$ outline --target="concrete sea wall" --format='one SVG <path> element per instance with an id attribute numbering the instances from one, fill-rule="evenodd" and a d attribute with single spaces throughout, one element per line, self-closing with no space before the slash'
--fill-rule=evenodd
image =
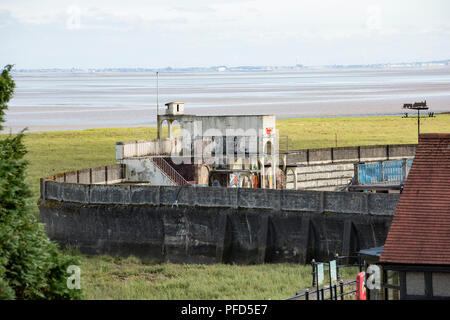
<path id="1" fill-rule="evenodd" d="M 335 253 L 351 254 L 360 249 L 383 245 L 399 198 L 398 194 L 388 194 L 284 190 L 224 188 L 214 187 L 190 187 L 76 184 L 42 180 L 39 208 L 49 236 L 61 244 L 79 248 L 82 252 L 96 254 L 102 253 L 124 255 L 133 255 L 157 261 L 204 263 L 243 263 L 285 262 L 308 263 L 313 258 L 320 260 L 331 258 Z"/>

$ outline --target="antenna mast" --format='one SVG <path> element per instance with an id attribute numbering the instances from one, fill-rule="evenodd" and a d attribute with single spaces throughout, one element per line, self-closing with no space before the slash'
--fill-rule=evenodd
<path id="1" fill-rule="evenodd" d="M 157 117 L 159 114 L 159 72 L 156 72 L 157 80 L 157 98 L 156 96 L 157 100 Z"/>

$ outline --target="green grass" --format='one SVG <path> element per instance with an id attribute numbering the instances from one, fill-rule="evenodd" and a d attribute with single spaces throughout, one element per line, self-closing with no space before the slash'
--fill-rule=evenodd
<path id="1" fill-rule="evenodd" d="M 283 299 L 294 295 L 299 289 L 310 287 L 312 279 L 311 273 L 312 269 L 310 265 L 280 264 L 250 265 L 225 265 L 221 264 L 209 265 L 187 264 L 145 264 L 135 257 L 123 258 L 105 256 L 89 257 L 82 256 L 81 276 L 82 286 L 85 290 L 87 299 L 225 299 Z M 354 279 L 357 272 L 357 268 L 341 268 L 342 279 Z"/>
<path id="2" fill-rule="evenodd" d="M 98 257 L 90 257 L 82 256 L 82 285 L 87 299 L 281 299 L 292 295 L 298 290 L 311 284 L 310 267 L 290 264 L 274 264 L 251 266 L 223 265 L 211 265 L 147 264 L 133 258 L 121 259 L 104 256 Z M 26 135 L 25 143 L 29 152 L 26 157 L 29 161 L 28 178 L 36 203 L 39 195 L 39 178 L 61 172 L 115 163 L 115 142 L 142 139 L 152 139 L 156 137 L 156 128 L 124 128 L 122 129 L 96 129 L 77 131 L 47 132 L 30 133 Z M 398 117 L 366 117 L 299 119 L 278 120 L 277 125 L 281 135 L 288 135 L 292 142 L 289 149 L 331 147 L 338 146 L 410 143 L 417 143 L 417 134 L 416 119 L 405 119 Z M 450 132 L 450 115 L 437 115 L 437 118 L 423 118 L 421 122 L 421 132 Z M 33 208 L 38 215 L 37 205 Z M 349 277 L 354 278 L 355 274 Z"/>
<path id="3" fill-rule="evenodd" d="M 333 118 L 290 119 L 282 120 L 277 121 L 277 127 L 280 135 L 288 135 L 291 141 L 289 149 L 298 149 L 351 146 L 362 145 L 401 144 L 417 143 L 417 118 L 401 118 L 401 116 L 377 116 L 375 117 L 357 117 Z M 440 132 L 438 133 L 450 132 L 450 114 L 439 114 L 433 118 L 425 117 L 421 118 L 421 133 Z"/>

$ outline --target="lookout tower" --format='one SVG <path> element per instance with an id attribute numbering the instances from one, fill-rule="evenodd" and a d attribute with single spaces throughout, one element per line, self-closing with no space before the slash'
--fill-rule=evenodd
<path id="1" fill-rule="evenodd" d="M 184 113 L 184 102 L 170 102 L 165 104 L 166 108 L 165 113 L 167 115 L 183 115 Z"/>
<path id="2" fill-rule="evenodd" d="M 172 128 L 174 121 L 178 121 L 179 123 L 188 121 L 191 117 L 184 114 L 184 102 L 177 101 L 173 102 L 169 102 L 165 104 L 166 107 L 164 115 L 157 115 L 158 135 L 158 139 L 161 139 L 162 135 L 162 128 L 164 121 L 167 121 L 168 129 L 168 138 L 172 138 Z"/>

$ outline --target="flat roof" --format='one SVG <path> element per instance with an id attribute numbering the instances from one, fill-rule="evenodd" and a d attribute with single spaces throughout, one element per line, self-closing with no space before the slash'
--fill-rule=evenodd
<path id="1" fill-rule="evenodd" d="M 372 256 L 380 257 L 384 246 L 378 246 L 380 247 L 375 247 L 367 249 L 360 250 L 358 253 L 363 255 Z"/>

